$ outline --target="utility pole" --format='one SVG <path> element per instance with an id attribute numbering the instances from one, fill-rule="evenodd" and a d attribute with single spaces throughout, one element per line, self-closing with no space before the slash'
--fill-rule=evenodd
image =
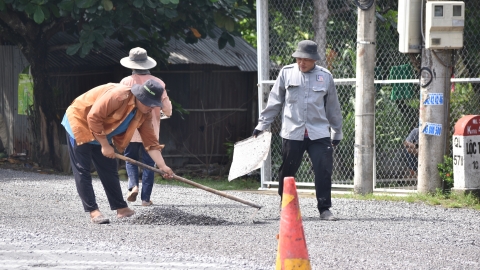
<path id="1" fill-rule="evenodd" d="M 373 192 L 374 175 L 375 119 L 374 115 L 375 111 L 375 99 L 374 72 L 376 56 L 375 34 L 376 30 L 375 5 L 374 0 L 372 0 L 370 7 L 358 5 L 357 45 L 356 76 L 357 80 L 356 85 L 355 112 L 355 137 L 354 160 L 354 193 L 367 194 Z"/>
<path id="2" fill-rule="evenodd" d="M 398 30 L 400 35 L 399 50 L 403 53 L 419 53 L 421 47 L 422 59 L 420 75 L 420 93 L 419 124 L 418 153 L 418 177 L 417 192 L 422 193 L 431 193 L 442 187 L 442 182 L 438 172 L 438 164 L 443 163 L 444 156 L 449 152 L 449 144 L 447 135 L 450 131 L 449 124 L 450 93 L 452 69 L 454 65 L 453 56 L 453 49 L 459 49 L 463 47 L 463 33 L 465 17 L 465 5 L 464 1 L 412 0 L 399 0 L 398 23 Z"/>
<path id="3" fill-rule="evenodd" d="M 452 67 L 454 66 L 453 55 L 453 49 L 463 48 L 463 29 L 465 17 L 465 5 L 463 1 L 427 1 L 425 9 L 425 46 L 422 50 L 422 65 L 420 77 L 421 88 L 420 93 L 420 114 L 418 169 L 418 179 L 417 192 L 422 193 L 432 193 L 443 186 L 438 171 L 438 164 L 443 163 L 444 156 L 448 153 L 449 144 L 447 135 L 450 131 L 449 124 L 449 111 Z"/>
<path id="4" fill-rule="evenodd" d="M 451 83 L 450 84 L 452 59 L 452 50 L 443 49 L 441 50 L 425 49 L 422 49 L 422 64 L 421 81 L 420 104 L 419 150 L 418 159 L 418 180 L 417 191 L 421 193 L 431 193 L 435 192 L 437 188 L 442 188 L 442 182 L 438 172 L 437 164 L 443 163 L 443 157 L 447 154 L 448 148 L 447 135 L 450 131 L 449 124 L 449 106 Z"/>
<path id="5" fill-rule="evenodd" d="M 269 60 L 269 33 L 268 29 L 269 25 L 268 16 L 268 0 L 257 0 L 256 3 L 257 36 L 257 63 L 258 69 L 257 73 L 258 77 L 258 114 L 265 108 L 270 90 L 270 86 L 262 82 L 268 80 L 269 80 L 269 73 L 270 69 Z M 271 181 L 271 151 L 267 158 L 263 163 L 261 170 L 261 181 L 262 185 L 261 188 L 267 188 L 267 186 L 263 183 Z M 258 120 L 258 115 L 256 116 Z"/>

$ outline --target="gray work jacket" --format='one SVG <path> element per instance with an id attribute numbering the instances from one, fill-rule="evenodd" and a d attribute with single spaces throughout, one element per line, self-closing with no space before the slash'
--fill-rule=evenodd
<path id="1" fill-rule="evenodd" d="M 282 68 L 272 89 L 269 96 L 266 108 L 261 112 L 258 123 L 255 129 L 262 131 L 268 129 L 280 111 L 283 110 L 282 119 L 282 125 L 280 136 L 285 139 L 303 141 L 305 130 L 307 128 L 309 137 L 312 140 L 329 137 L 333 140 L 340 140 L 343 138 L 342 127 L 342 115 L 337 93 L 331 73 L 326 69 L 316 65 L 311 71 L 305 72 L 301 72 L 297 64 L 291 64 Z"/>

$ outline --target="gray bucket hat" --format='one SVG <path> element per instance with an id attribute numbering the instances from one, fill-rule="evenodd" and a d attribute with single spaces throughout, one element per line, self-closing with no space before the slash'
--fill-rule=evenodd
<path id="1" fill-rule="evenodd" d="M 158 82 L 152 79 L 146 81 L 143 85 L 138 84 L 134 84 L 131 89 L 131 91 L 140 102 L 146 106 L 151 107 L 162 107 L 161 99 L 164 89 L 162 85 Z"/>
<path id="2" fill-rule="evenodd" d="M 292 54 L 292 57 L 299 58 L 306 58 L 316 60 L 320 60 L 320 56 L 317 50 L 317 45 L 314 41 L 308 40 L 303 40 L 298 43 L 296 51 Z"/>
<path id="3" fill-rule="evenodd" d="M 156 61 L 150 57 L 147 56 L 147 52 L 144 48 L 137 47 L 130 50 L 129 55 L 128 57 L 125 57 L 120 60 L 121 65 L 128 68 L 132 69 L 143 70 L 147 70 L 152 68 L 156 66 Z"/>

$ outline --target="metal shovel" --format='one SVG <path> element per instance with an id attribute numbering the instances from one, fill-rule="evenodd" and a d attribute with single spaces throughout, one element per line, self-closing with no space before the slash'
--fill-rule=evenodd
<path id="1" fill-rule="evenodd" d="M 261 206 L 253 203 L 225 193 L 197 183 L 174 174 L 173 179 L 196 187 L 215 194 L 224 197 L 241 203 L 252 207 L 255 208 L 260 209 L 263 207 Z M 131 163 L 146 169 L 162 174 L 164 174 L 165 173 L 156 168 L 147 165 L 137 161 L 116 153 L 116 157 L 125 161 L 127 161 Z"/>

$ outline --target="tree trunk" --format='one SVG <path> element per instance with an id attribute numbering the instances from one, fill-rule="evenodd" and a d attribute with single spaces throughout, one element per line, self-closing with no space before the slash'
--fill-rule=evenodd
<path id="1" fill-rule="evenodd" d="M 54 100 L 54 95 L 50 88 L 47 69 L 48 47 L 46 41 L 39 41 L 33 46 L 29 45 L 21 46 L 21 50 L 31 65 L 31 73 L 33 78 L 34 90 L 34 103 L 30 117 L 30 126 L 34 139 L 32 143 L 33 148 L 32 159 L 42 166 L 49 167 L 57 169 L 61 169 L 61 165 L 60 158 L 58 154 L 58 149 L 54 146 L 59 145 L 58 140 L 58 134 L 53 134 L 58 131 L 58 120 L 56 119 L 55 108 L 52 104 Z"/>
<path id="2" fill-rule="evenodd" d="M 327 21 L 329 14 L 329 12 L 327 4 L 327 0 L 314 0 L 314 11 L 313 26 L 315 33 L 314 32 L 315 37 L 315 41 L 318 46 L 318 51 L 320 55 L 320 60 L 317 61 L 317 64 L 323 67 L 327 67 L 326 58 L 326 29 Z"/>

